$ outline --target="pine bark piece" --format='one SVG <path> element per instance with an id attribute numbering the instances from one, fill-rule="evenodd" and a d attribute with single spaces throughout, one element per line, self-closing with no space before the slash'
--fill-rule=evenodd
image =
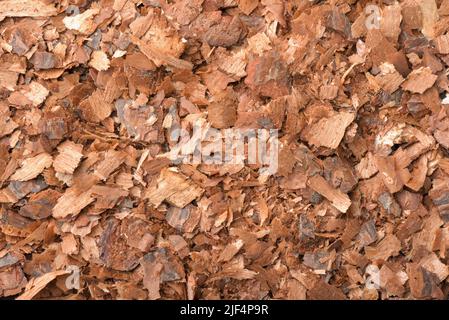
<path id="1" fill-rule="evenodd" d="M 209 278 L 209 281 L 215 281 L 221 279 L 228 278 L 232 278 L 238 280 L 245 280 L 254 279 L 257 275 L 258 273 L 254 271 L 247 269 L 243 267 L 243 263 L 237 264 L 232 264 L 233 260 L 228 264 L 230 265 L 225 265 L 225 267 L 223 267 L 223 271 L 218 272 L 214 276 Z"/>
<path id="2" fill-rule="evenodd" d="M 10 178 L 11 181 L 27 181 L 35 178 L 42 173 L 44 169 L 50 167 L 53 161 L 52 157 L 47 153 L 42 153 L 31 158 L 28 158 L 22 161 L 21 168 L 14 173 Z"/>
<path id="3" fill-rule="evenodd" d="M 393 235 L 388 235 L 383 239 L 374 247 L 365 247 L 365 253 L 366 257 L 372 261 L 379 260 L 387 261 L 390 257 L 398 255 L 402 247 L 401 243 L 397 237 Z"/>
<path id="4" fill-rule="evenodd" d="M 402 15 L 401 13 L 402 9 L 400 3 L 396 3 L 393 5 L 384 7 L 382 11 L 381 25 L 380 25 L 382 33 L 384 34 L 384 36 L 394 43 L 396 43 L 399 35 L 401 31 L 400 25 L 402 20 Z"/>
<path id="5" fill-rule="evenodd" d="M 380 286 L 386 289 L 388 295 L 393 295 L 400 296 L 405 292 L 404 284 L 407 282 L 408 278 L 407 274 L 403 271 L 396 272 L 391 269 L 385 264 L 381 268 L 379 275 L 380 279 Z"/>
<path id="6" fill-rule="evenodd" d="M 131 33 L 137 37 L 141 37 L 147 32 L 151 25 L 154 18 L 154 11 L 150 11 L 147 15 L 138 17 L 132 22 L 129 26 Z"/>
<path id="7" fill-rule="evenodd" d="M 128 190 L 134 186 L 133 182 L 133 178 L 132 174 L 128 173 L 120 172 L 116 177 L 114 182 L 124 190 Z"/>
<path id="8" fill-rule="evenodd" d="M 156 184 L 148 188 L 144 196 L 156 207 L 157 207 L 165 200 L 171 204 L 179 208 L 183 208 L 192 201 L 201 195 L 204 190 L 200 187 L 172 169 L 166 168 L 162 170 Z"/>
<path id="9" fill-rule="evenodd" d="M 255 9 L 258 5 L 259 4 L 259 0 L 239 0 L 238 2 L 238 6 L 241 11 L 246 15 L 250 15 Z"/>
<path id="10" fill-rule="evenodd" d="M 25 206 L 21 207 L 19 212 L 22 216 L 30 218 L 35 220 L 44 219 L 50 216 L 53 208 L 61 194 L 57 190 L 48 189 L 41 192 L 32 195 Z"/>
<path id="11" fill-rule="evenodd" d="M 380 208 L 382 212 L 395 217 L 399 217 L 401 214 L 401 209 L 399 205 L 393 196 L 388 192 L 383 192 L 378 196 L 377 201 L 377 203 L 380 204 Z"/>
<path id="12" fill-rule="evenodd" d="M 222 16 L 222 17 L 219 23 L 212 26 L 205 32 L 204 37 L 204 41 L 213 47 L 219 46 L 224 47 L 230 47 L 236 44 L 240 39 L 244 32 L 243 25 L 238 16 L 234 16 L 233 18 L 229 16 Z"/>
<path id="13" fill-rule="evenodd" d="M 104 120 L 109 117 L 112 112 L 112 105 L 105 100 L 104 93 L 101 89 L 97 89 L 85 100 L 81 102 L 79 106 L 81 110 L 82 115 L 86 120 L 91 122 L 98 123 Z"/>
<path id="14" fill-rule="evenodd" d="M 49 94 L 49 92 L 46 87 L 45 87 L 39 83 L 34 81 L 20 90 L 20 91 L 34 106 L 38 106 L 45 101 L 47 97 Z"/>
<path id="15" fill-rule="evenodd" d="M 425 269 L 435 274 L 440 282 L 444 281 L 449 275 L 449 268 L 446 264 L 442 263 L 436 254 L 432 252 L 426 257 L 421 260 L 420 260 L 419 264 Z"/>
<path id="16" fill-rule="evenodd" d="M 7 17 L 45 17 L 54 16 L 58 14 L 57 10 L 53 4 L 46 4 L 45 2 L 37 0 L 2 0 L 0 7 L 0 21 Z"/>
<path id="17" fill-rule="evenodd" d="M 83 146 L 79 144 L 75 144 L 75 143 L 71 141 L 67 141 L 58 146 L 59 154 L 55 158 L 53 162 L 53 166 L 55 169 L 55 171 L 64 174 L 73 174 L 74 170 L 77 168 L 80 161 L 83 156 L 82 152 Z"/>
<path id="18" fill-rule="evenodd" d="M 437 207 L 440 215 L 444 220 L 449 220 L 449 183 L 447 178 L 443 179 L 434 179 L 432 183 L 433 184 L 432 188 L 429 192 L 429 196 L 432 200 L 433 204 Z"/>
<path id="19" fill-rule="evenodd" d="M 366 25 L 367 17 L 365 13 L 366 12 L 361 12 L 352 24 L 351 27 L 351 33 L 353 38 L 359 38 L 366 35 L 367 29 Z"/>
<path id="20" fill-rule="evenodd" d="M 112 150 L 108 150 L 105 154 L 103 159 L 97 166 L 94 172 L 95 176 L 102 180 L 106 180 L 112 172 L 116 170 L 125 160 L 126 156 L 126 152 Z"/>
<path id="21" fill-rule="evenodd" d="M 22 216 L 16 212 L 5 210 L 0 210 L 0 229 L 3 234 L 9 236 L 24 238 L 28 237 L 41 223 L 32 220 Z"/>
<path id="22" fill-rule="evenodd" d="M 217 56 L 218 60 L 217 63 L 219 70 L 223 72 L 230 77 L 235 81 L 237 81 L 247 75 L 246 66 L 247 68 L 247 56 L 245 50 L 241 49 L 241 50 L 231 52 L 225 51 L 218 51 Z"/>
<path id="23" fill-rule="evenodd" d="M 391 157 L 387 157 L 375 156 L 375 163 L 385 185 L 388 189 L 391 194 L 395 193 L 401 190 L 404 184 L 403 180 L 401 178 L 395 165 L 395 160 Z"/>
<path id="24" fill-rule="evenodd" d="M 134 220 L 130 219 L 126 219 L 120 222 L 118 219 L 112 219 L 107 222 L 105 228 L 98 242 L 100 250 L 100 259 L 107 268 L 111 268 L 120 271 L 129 271 L 134 269 L 139 263 L 140 259 L 143 255 L 140 250 L 129 245 L 129 238 L 135 236 L 139 231 L 140 239 L 149 231 L 146 228 L 146 223 L 139 219 Z"/>
<path id="25" fill-rule="evenodd" d="M 421 266 L 417 263 L 407 263 L 407 272 L 409 280 L 410 291 L 413 297 L 417 299 L 432 298 L 439 299 L 443 299 L 444 296 L 441 290 L 438 286 L 438 279 L 436 275 L 430 272 Z"/>
<path id="26" fill-rule="evenodd" d="M 0 190 L 0 203 L 15 203 L 26 196 L 31 193 L 36 193 L 44 189 L 48 186 L 42 178 L 38 177 L 37 179 L 26 181 L 25 182 L 19 181 L 11 181 L 8 187 L 4 188 Z"/>
<path id="27" fill-rule="evenodd" d="M 378 172 L 378 170 L 375 164 L 375 157 L 370 151 L 355 167 L 355 169 L 359 178 L 365 179 L 369 179 L 370 178 Z"/>
<path id="28" fill-rule="evenodd" d="M 334 7 L 330 13 L 329 14 L 326 21 L 326 26 L 334 30 L 339 32 L 345 36 L 346 38 L 350 38 L 351 36 L 351 24 L 349 20 L 345 14 L 340 11 L 337 7 Z"/>
<path id="29" fill-rule="evenodd" d="M 0 70 L 0 87 L 6 88 L 7 90 L 12 91 L 14 90 L 18 79 L 19 73 L 8 70 Z"/>
<path id="30" fill-rule="evenodd" d="M 407 218 L 398 228 L 396 234 L 399 240 L 404 241 L 422 228 L 422 221 L 419 216 L 416 212 L 412 212 Z"/>
<path id="31" fill-rule="evenodd" d="M 433 86 L 438 76 L 433 74 L 431 69 L 427 67 L 422 67 L 416 70 L 415 70 L 407 77 L 406 81 L 402 84 L 402 88 L 413 93 L 423 94 L 425 91 Z"/>
<path id="32" fill-rule="evenodd" d="M 435 46 L 437 50 L 440 54 L 449 54 L 449 34 L 445 34 L 445 35 L 438 36 L 434 41 L 435 42 Z"/>
<path id="33" fill-rule="evenodd" d="M 263 96 L 275 99 L 289 94 L 288 84 L 289 76 L 287 68 L 285 63 L 282 59 L 277 51 L 273 50 L 268 52 L 261 57 L 256 57 L 250 60 L 246 68 L 247 76 L 244 81 L 244 82 L 248 87 Z"/>
<path id="34" fill-rule="evenodd" d="M 158 129 L 157 128 L 158 117 L 162 117 L 160 112 L 152 112 L 152 110 L 146 106 L 136 107 L 138 108 L 133 107 L 132 101 L 120 99 L 116 101 L 115 106 L 120 123 L 126 128 L 128 135 L 136 140 L 140 140 L 149 142 L 157 140 L 158 135 L 154 136 Z"/>
<path id="35" fill-rule="evenodd" d="M 186 278 L 184 268 L 179 259 L 179 258 L 167 250 L 162 248 L 157 248 L 157 249 L 148 253 L 141 259 L 140 263 L 144 271 L 143 285 L 148 290 L 150 299 L 158 299 L 160 296 L 159 289 L 160 291 L 160 284 L 164 282 L 179 281 Z"/>
<path id="36" fill-rule="evenodd" d="M 208 118 L 211 123 L 211 125 L 215 128 L 221 129 L 226 128 L 233 126 L 236 120 L 236 111 L 234 106 L 228 105 L 224 105 L 221 103 L 213 103 L 208 106 Z"/>
<path id="37" fill-rule="evenodd" d="M 435 26 L 439 18 L 437 5 L 435 0 L 418 0 L 422 15 L 422 28 L 421 33 L 429 39 L 433 39 L 435 35 Z"/>
<path id="38" fill-rule="evenodd" d="M 44 51 L 39 51 L 35 53 L 30 61 L 34 66 L 36 70 L 46 70 L 55 68 L 57 64 L 57 57 L 52 53 L 51 53 Z"/>
<path id="39" fill-rule="evenodd" d="M 126 236 L 126 240 L 127 244 L 131 247 L 140 250 L 143 254 L 149 251 L 154 243 L 155 237 L 151 233 L 150 224 L 145 220 L 138 218 L 127 218 L 122 222 L 123 226 L 123 232 Z"/>
<path id="40" fill-rule="evenodd" d="M 98 71 L 104 71 L 108 70 L 110 66 L 110 62 L 106 53 L 102 51 L 98 50 L 92 53 L 91 59 L 89 63 L 89 65 Z"/>
<path id="41" fill-rule="evenodd" d="M 165 64 L 175 68 L 188 70 L 192 70 L 193 66 L 191 62 L 177 58 L 167 53 L 162 52 L 160 49 L 151 46 L 135 36 L 131 35 L 131 39 L 139 48 L 144 55 L 158 66 Z"/>
<path id="42" fill-rule="evenodd" d="M 0 138 L 1 138 L 12 133 L 19 125 L 11 118 L 11 114 L 10 109 L 6 104 L 0 104 Z"/>
<path id="43" fill-rule="evenodd" d="M 423 155 L 417 160 L 414 168 L 411 173 L 411 178 L 406 184 L 406 186 L 413 190 L 417 192 L 423 187 L 427 174 L 428 168 L 428 160 L 426 155 Z"/>
<path id="44" fill-rule="evenodd" d="M 194 231 L 198 224 L 200 220 L 201 216 L 201 211 L 196 207 L 192 205 L 187 205 L 186 207 L 180 208 L 173 206 L 170 207 L 167 212 L 165 218 L 168 224 L 172 227 L 185 233 L 190 233 Z"/>
<path id="45" fill-rule="evenodd" d="M 305 136 L 306 139 L 309 143 L 318 147 L 325 147 L 333 149 L 337 149 L 339 145 L 344 136 L 347 127 L 353 122 L 355 118 L 355 114 L 348 112 L 339 112 L 341 113 L 336 113 L 332 116 L 328 118 L 323 118 L 316 123 L 311 126 Z"/>
<path id="46" fill-rule="evenodd" d="M 439 162 L 439 166 L 445 173 L 449 175 L 449 158 L 446 157 L 446 158 L 441 159 Z"/>
<path id="47" fill-rule="evenodd" d="M 172 23 L 169 19 L 166 12 L 155 8 L 149 9 L 146 17 L 141 17 L 144 21 L 139 28 L 139 23 L 135 21 L 135 25 L 130 26 L 130 28 L 135 27 L 132 31 L 134 36 L 141 39 L 149 47 L 159 54 L 179 59 L 185 48 L 185 44 Z M 196 5 L 190 2 L 184 5 L 182 10 L 182 16 L 186 14 L 186 10 L 191 5 L 195 6 Z M 159 61 L 153 61 L 158 66 L 164 63 L 165 60 L 161 60 L 156 57 L 152 57 Z M 130 41 L 134 41 L 132 37 Z"/>
<path id="48" fill-rule="evenodd" d="M 323 196 L 330 201 L 333 206 L 341 212 L 344 213 L 348 210 L 351 205 L 351 201 L 349 197 L 338 189 L 333 188 L 322 176 L 318 175 L 313 175 L 315 176 L 309 178 L 307 183 L 309 187 Z"/>
<path id="49" fill-rule="evenodd" d="M 328 261 L 324 262 L 330 256 L 329 252 L 328 252 L 324 250 L 320 250 L 312 253 L 306 252 L 304 255 L 303 260 L 303 264 L 308 267 L 316 271 L 324 271 L 328 269 L 327 266 L 326 262 Z"/>
<path id="50" fill-rule="evenodd" d="M 220 255 L 218 259 L 218 261 L 222 261 L 226 262 L 232 259 L 240 250 L 243 247 L 244 243 L 241 239 L 239 239 L 227 245 L 223 250 Z"/>
<path id="51" fill-rule="evenodd" d="M 25 291 L 20 296 L 15 299 L 17 300 L 30 300 L 46 287 L 48 284 L 59 276 L 70 273 L 70 271 L 66 270 L 57 270 L 59 271 L 54 271 L 46 273 L 41 276 L 31 279 L 26 286 Z"/>
<path id="52" fill-rule="evenodd" d="M 435 138 L 439 144 L 443 146 L 447 149 L 449 150 L 449 130 L 441 131 L 443 130 L 435 130 L 434 135 Z"/>
<path id="53" fill-rule="evenodd" d="M 17 264 L 10 267 L 0 271 L 0 297 L 4 296 L 6 297 L 16 295 L 20 293 L 27 284 L 27 280 L 20 265 Z"/>
<path id="54" fill-rule="evenodd" d="M 360 231 L 357 237 L 358 242 L 359 241 L 360 245 L 364 247 L 369 245 L 376 241 L 377 241 L 378 237 L 376 228 L 374 220 L 371 219 L 363 224 L 360 229 Z"/>
<path id="55" fill-rule="evenodd" d="M 82 34 L 86 35 L 92 33 L 95 29 L 96 26 L 94 22 L 94 17 L 100 12 L 99 8 L 95 7 L 84 11 L 83 13 L 77 15 L 64 17 L 63 22 L 66 28 L 71 30 L 75 30 Z"/>
<path id="56" fill-rule="evenodd" d="M 163 264 L 157 261 L 154 261 L 147 263 L 143 259 L 144 272 L 143 285 L 148 292 L 148 300 L 155 300 L 161 298 L 160 291 L 161 279 L 161 275 L 163 268 Z"/>
<path id="57" fill-rule="evenodd" d="M 345 295 L 341 290 L 341 289 L 329 284 L 324 282 L 324 280 L 320 280 L 316 282 L 316 284 L 307 293 L 307 298 L 311 300 L 346 300 L 346 296 Z"/>
<path id="58" fill-rule="evenodd" d="M 221 94 L 217 94 L 214 98 L 214 101 L 208 105 L 208 119 L 211 124 L 214 128 L 222 129 L 231 127 L 236 123 L 237 113 L 236 106 L 238 103 L 237 98 L 233 92 L 228 90 Z"/>
<path id="59" fill-rule="evenodd" d="M 378 85 L 386 92 L 390 94 L 394 93 L 400 86 L 404 81 L 404 79 L 400 73 L 395 69 L 394 65 L 389 63 L 385 63 L 380 66 L 381 72 L 375 78 Z"/>
<path id="60" fill-rule="evenodd" d="M 77 254 L 78 252 L 78 244 L 74 235 L 70 233 L 61 237 L 62 239 L 61 246 L 61 250 L 64 254 L 68 255 Z"/>
<path id="61" fill-rule="evenodd" d="M 0 258 L 0 269 L 7 267 L 9 267 L 14 265 L 17 263 L 22 261 L 22 259 L 20 255 L 13 253 L 7 253 L 7 254 Z"/>
<path id="62" fill-rule="evenodd" d="M 269 11 L 280 24 L 285 27 L 286 23 L 284 15 L 284 1 L 280 0 L 261 0 L 262 5 L 264 5 L 267 11 Z"/>

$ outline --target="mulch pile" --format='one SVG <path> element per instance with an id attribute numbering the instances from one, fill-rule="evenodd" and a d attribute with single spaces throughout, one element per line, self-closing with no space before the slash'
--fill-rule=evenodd
<path id="1" fill-rule="evenodd" d="M 311 1 L 307 0 L 63 0 L 2 0 L 0 10 L 0 297 L 27 299 L 57 298 L 67 299 L 444 299 L 449 294 L 449 0 L 360 1 L 352 0 Z M 236 128 L 279 129 L 279 169 L 273 176 L 261 175 L 257 164 L 229 165 L 176 163 L 164 156 L 178 144 L 172 133 L 176 128 L 191 131 L 196 122 L 219 129 Z"/>

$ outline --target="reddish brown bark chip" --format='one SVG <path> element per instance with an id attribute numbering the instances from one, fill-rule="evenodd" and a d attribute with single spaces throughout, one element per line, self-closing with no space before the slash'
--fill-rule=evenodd
<path id="1" fill-rule="evenodd" d="M 308 291 L 308 298 L 312 300 L 346 300 L 345 296 L 342 291 L 337 288 L 322 281 L 318 281 L 316 285 Z"/>
<path id="2" fill-rule="evenodd" d="M 91 60 L 89 64 L 89 65 L 98 71 L 104 71 L 108 70 L 110 66 L 110 62 L 108 58 L 107 54 L 102 51 L 95 51 L 92 53 Z"/>
<path id="3" fill-rule="evenodd" d="M 103 160 L 98 162 L 93 173 L 96 177 L 102 180 L 106 180 L 113 171 L 114 171 L 125 161 L 126 153 L 122 151 L 108 150 L 103 155 Z"/>
<path id="4" fill-rule="evenodd" d="M 121 271 L 128 271 L 133 269 L 138 266 L 140 255 L 140 250 L 129 246 L 126 237 L 128 229 L 116 220 L 110 220 L 106 225 L 106 227 L 98 243 L 100 250 L 100 258 L 106 267 Z"/>
<path id="5" fill-rule="evenodd" d="M 447 34 L 439 36 L 434 40 L 435 42 L 435 46 L 439 53 L 444 54 L 449 54 L 449 35 Z"/>
<path id="6" fill-rule="evenodd" d="M 401 190 L 404 184 L 404 182 L 399 174 L 393 158 L 389 157 L 376 157 L 375 162 L 378 171 L 385 185 L 390 192 L 391 193 L 395 193 Z"/>
<path id="7" fill-rule="evenodd" d="M 325 179 L 318 175 L 316 175 L 308 179 L 308 185 L 314 190 L 322 195 L 331 202 L 333 206 L 342 212 L 346 212 L 349 208 L 351 204 L 351 201 L 348 196 L 337 189 L 333 189 L 328 183 Z"/>
<path id="8" fill-rule="evenodd" d="M 59 192 L 49 189 L 51 190 L 46 190 L 32 195 L 28 201 L 28 203 L 20 209 L 19 213 L 23 216 L 33 219 L 44 219 L 50 216 L 52 209 L 61 195 Z"/>
<path id="9" fill-rule="evenodd" d="M 112 112 L 112 108 L 111 104 L 106 101 L 104 95 L 102 91 L 97 89 L 97 90 L 93 92 L 91 96 L 80 104 L 80 108 L 84 118 L 88 121 L 97 123 L 106 119 Z"/>
<path id="10" fill-rule="evenodd" d="M 64 174 L 72 174 L 79 164 L 80 160 L 83 156 L 82 151 L 83 147 L 82 145 L 76 144 L 70 141 L 66 141 L 58 147 L 59 154 L 55 158 L 53 162 L 53 166 L 55 169 L 55 171 Z"/>
<path id="11" fill-rule="evenodd" d="M 213 26 L 207 30 L 204 36 L 204 40 L 211 46 L 216 46 L 229 47 L 237 43 L 241 37 L 244 31 L 243 28 L 243 24 L 240 20 L 238 16 L 231 17 L 225 16 L 221 20 L 218 24 Z"/>
<path id="12" fill-rule="evenodd" d="M 195 207 L 191 205 L 189 205 L 182 209 L 175 207 L 170 207 L 167 212 L 166 217 L 167 223 L 174 228 L 189 233 L 193 232 L 199 221 L 200 221 L 201 215 L 200 211 Z"/>
<path id="13" fill-rule="evenodd" d="M 94 201 L 94 199 L 91 194 L 91 191 L 81 192 L 75 189 L 67 189 L 65 193 L 58 200 L 55 206 L 53 207 L 52 212 L 53 217 L 58 218 L 65 218 L 65 217 L 79 214 L 81 210 Z"/>
<path id="14" fill-rule="evenodd" d="M 435 138 L 441 145 L 447 149 L 449 149 L 449 137 L 448 130 L 445 131 L 437 130 L 434 132 L 434 136 Z"/>
<path id="15" fill-rule="evenodd" d="M 0 298 L 100 300 L 135 299 L 183 300 L 188 299 L 263 300 L 269 299 L 392 300 L 448 299 L 449 259 L 449 79 L 449 0 L 343 1 L 247 0 L 95 1 L 2 0 L 0 8 Z"/>
<path id="16" fill-rule="evenodd" d="M 163 64 L 172 67 L 180 69 L 185 69 L 189 70 L 193 68 L 192 64 L 189 62 L 178 58 L 162 51 L 158 48 L 154 48 L 149 44 L 134 36 L 132 36 L 131 39 L 139 48 L 146 57 L 152 61 L 157 65 L 161 65 Z"/>
<path id="17" fill-rule="evenodd" d="M 28 158 L 22 161 L 21 168 L 14 173 L 11 177 L 11 180 L 20 181 L 27 181 L 37 177 L 38 175 L 42 173 L 44 169 L 50 167 L 52 163 L 52 158 L 49 154 L 45 153 L 40 154 L 30 158 Z"/>
<path id="18" fill-rule="evenodd" d="M 277 52 L 272 51 L 261 57 L 258 57 L 250 61 L 247 68 L 247 76 L 245 79 L 245 83 L 253 90 L 260 93 L 261 95 L 273 98 L 279 97 L 288 94 L 288 76 L 285 64 L 280 58 Z"/>
<path id="19" fill-rule="evenodd" d="M 365 248 L 367 258 L 373 261 L 378 260 L 382 260 L 387 261 L 391 256 L 395 256 L 399 254 L 399 251 L 401 247 L 400 241 L 393 235 L 389 235 L 383 239 L 374 247 L 370 246 Z"/>
<path id="20" fill-rule="evenodd" d="M 351 27 L 349 19 L 347 18 L 345 14 L 341 13 L 337 8 L 333 8 L 333 9 L 329 14 L 326 21 L 326 26 L 332 29 L 341 33 L 347 37 L 351 37 Z"/>
<path id="21" fill-rule="evenodd" d="M 58 62 L 57 61 L 57 57 L 53 54 L 48 52 L 38 51 L 33 56 L 31 60 L 31 61 L 34 65 L 35 69 L 39 70 L 40 69 L 52 69 L 56 67 Z"/>
<path id="22" fill-rule="evenodd" d="M 0 271 L 0 286 L 1 284 L 0 294 L 5 297 L 14 296 L 21 292 L 25 287 L 27 283 L 26 277 L 22 269 L 19 265 L 17 265 L 7 268 L 3 268 Z"/>
<path id="23" fill-rule="evenodd" d="M 148 198 L 151 204 L 158 207 L 164 200 L 180 208 L 184 208 L 184 207 L 203 193 L 203 189 L 199 187 L 194 183 L 191 182 L 182 175 L 178 173 L 172 168 L 162 169 L 161 174 L 154 185 L 150 186 L 146 191 L 145 198 Z"/>
<path id="24" fill-rule="evenodd" d="M 307 133 L 305 133 L 305 138 L 309 143 L 318 147 L 323 146 L 329 148 L 334 149 L 338 147 L 345 133 L 346 128 L 351 124 L 354 119 L 354 114 L 350 113 L 343 112 L 341 113 L 337 113 L 332 116 L 328 118 L 323 118 L 309 128 L 307 129 Z"/>
<path id="25" fill-rule="evenodd" d="M 259 2 L 259 0 L 242 0 L 240 1 L 239 2 L 239 7 L 242 12 L 247 15 L 248 15 L 258 6 Z"/>
<path id="26" fill-rule="evenodd" d="M 0 21 L 7 17 L 47 17 L 57 15 L 58 11 L 55 6 L 51 4 L 44 1 L 38 0 L 17 0 L 19 1 L 11 0 L 2 1 L 2 5 L 0 11 Z"/>
<path id="27" fill-rule="evenodd" d="M 227 92 L 221 95 L 217 95 L 216 101 L 212 102 L 208 107 L 208 119 L 214 128 L 222 129 L 231 127 L 235 124 L 237 116 L 236 108 L 237 100 L 235 96 L 232 92 Z"/>
<path id="28" fill-rule="evenodd" d="M 433 74 L 430 68 L 422 68 L 413 71 L 402 85 L 403 89 L 414 93 L 418 93 L 422 94 L 434 84 L 438 76 Z"/>
<path id="29" fill-rule="evenodd" d="M 400 25 L 402 21 L 402 9 L 400 4 L 397 3 L 389 6 L 386 6 L 382 12 L 381 25 L 381 30 L 385 37 L 394 42 L 396 42 L 401 31 Z"/>

